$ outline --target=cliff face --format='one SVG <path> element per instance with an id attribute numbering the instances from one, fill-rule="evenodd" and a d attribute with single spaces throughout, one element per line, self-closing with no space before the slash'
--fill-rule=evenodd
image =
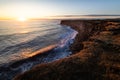
<path id="1" fill-rule="evenodd" d="M 114 22 L 118 22 L 119 24 L 119 20 L 114 20 L 116 19 L 112 20 L 64 20 L 60 22 L 62 23 L 60 24 L 69 26 L 79 32 L 77 36 L 76 37 L 74 44 L 71 45 L 71 49 L 73 53 L 77 53 L 78 52 L 82 49 L 83 49 L 83 45 L 82 42 L 88 40 L 90 36 L 96 35 L 100 32 L 106 30 L 105 27 L 106 25 L 107 27 L 107 22 L 112 22 L 110 21 Z"/>
<path id="2" fill-rule="evenodd" d="M 72 46 L 71 44 L 71 50 L 76 54 L 71 55 L 71 56 L 54 62 L 38 65 L 29 71 L 26 72 L 15 77 L 14 80 L 119 80 L 120 78 L 120 20 L 118 19 L 114 19 L 112 20 L 64 20 L 60 23 L 63 25 L 66 25 L 71 26 L 71 27 L 79 32 L 75 39 L 75 41 Z"/>

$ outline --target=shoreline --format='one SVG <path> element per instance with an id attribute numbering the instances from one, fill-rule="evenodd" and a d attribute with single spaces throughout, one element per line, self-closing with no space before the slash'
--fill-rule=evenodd
<path id="1" fill-rule="evenodd" d="M 67 57 L 71 55 L 71 52 L 68 46 L 70 46 L 71 43 L 72 45 L 73 39 L 74 39 L 76 34 L 77 34 L 76 31 L 67 26 L 63 26 L 66 30 L 68 27 L 68 31 L 67 29 L 68 33 L 67 31 L 66 34 L 62 35 L 61 33 L 61 37 L 59 42 L 55 44 L 44 47 L 35 51 L 30 54 L 24 54 L 22 55 L 26 58 L 18 60 L 9 62 L 9 63 L 2 64 L 0 67 L 0 79 L 4 79 L 9 80 L 9 79 L 11 80 L 11 76 L 12 77 L 16 76 L 16 74 L 22 73 L 31 69 L 33 66 L 44 63 L 48 63 L 52 62 L 56 60 L 58 60 L 62 58 Z"/>
<path id="2" fill-rule="evenodd" d="M 69 26 L 79 32 L 76 37 L 74 42 L 71 46 L 71 49 L 74 54 L 69 57 L 65 58 L 49 63 L 42 64 L 38 65 L 30 70 L 15 77 L 14 80 L 34 80 L 32 79 L 39 80 L 39 79 L 46 80 L 59 80 L 63 79 L 68 80 L 94 80 L 98 79 L 99 80 L 110 79 L 115 80 L 119 80 L 120 76 L 119 75 L 120 67 L 119 69 L 120 62 L 119 64 L 120 56 L 119 52 L 120 48 L 120 41 L 119 43 L 120 37 L 120 33 L 119 35 L 120 27 L 120 19 L 105 19 L 103 20 L 64 20 L 60 22 L 62 23 L 60 24 Z"/>
<path id="3" fill-rule="evenodd" d="M 75 42 L 70 46 L 73 53 L 73 54 L 79 52 L 80 52 L 81 49 L 83 49 L 83 44 L 81 44 L 82 42 L 88 40 L 90 36 L 92 36 L 94 33 L 96 35 L 100 33 L 100 32 L 105 30 L 105 24 L 104 23 L 112 21 L 115 22 L 119 22 L 120 18 L 117 18 L 113 19 L 88 19 L 84 20 L 86 19 L 81 20 L 83 19 L 77 20 L 63 20 L 61 21 L 61 25 L 65 25 L 69 26 L 73 29 L 77 31 L 78 31 L 78 33 L 75 38 Z M 97 27 L 94 26 L 97 25 Z M 83 27 L 80 27 L 81 26 Z"/>

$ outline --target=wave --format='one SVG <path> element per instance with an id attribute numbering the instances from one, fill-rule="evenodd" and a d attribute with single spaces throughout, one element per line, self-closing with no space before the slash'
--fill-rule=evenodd
<path id="1" fill-rule="evenodd" d="M 71 50 L 70 52 L 69 47 L 72 43 L 77 33 L 77 32 L 70 28 L 66 26 L 66 30 L 63 28 L 62 30 L 63 32 L 56 30 L 58 31 L 53 31 L 53 33 L 48 34 L 50 35 L 43 36 L 42 35 L 42 39 L 40 42 L 39 39 L 40 39 L 38 35 L 35 39 L 34 39 L 31 41 L 20 44 L 19 44 L 9 47 L 2 52 L 5 52 L 8 48 L 8 51 L 12 49 L 12 47 L 18 48 L 17 47 L 19 48 L 12 51 L 15 52 L 17 52 L 19 49 L 23 47 L 24 48 L 28 46 L 29 47 L 31 46 L 33 51 L 32 51 L 29 53 L 24 52 L 24 53 L 19 56 L 23 57 L 25 58 L 15 59 L 14 59 L 8 63 L 2 64 L 0 67 L 0 79 L 4 79 L 9 80 L 17 74 L 24 72 L 30 69 L 35 65 L 43 63 L 46 63 L 69 56 L 71 54 Z M 50 36 L 50 39 L 49 38 L 46 42 L 51 44 L 44 45 L 46 46 L 44 47 L 43 48 L 42 41 L 44 41 L 48 36 L 49 36 Z M 56 41 L 56 38 L 55 41 L 51 39 L 52 38 L 55 38 L 53 37 L 58 37 Z M 41 49 L 38 45 L 39 43 L 41 47 L 42 45 L 42 47 Z M 66 33 L 62 34 L 61 33 L 65 32 Z M 59 33 L 60 35 L 59 35 L 55 33 Z M 52 36 L 53 35 L 55 36 Z"/>
<path id="2" fill-rule="evenodd" d="M 25 54 L 22 56 L 31 57 L 44 53 L 49 51 L 57 47 L 59 45 L 55 44 L 53 45 L 51 45 L 44 48 L 38 50 L 30 54 Z"/>

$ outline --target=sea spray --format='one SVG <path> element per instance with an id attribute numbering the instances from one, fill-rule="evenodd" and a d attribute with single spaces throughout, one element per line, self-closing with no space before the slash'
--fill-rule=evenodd
<path id="1" fill-rule="evenodd" d="M 54 30 L 50 30 L 53 31 L 51 35 L 51 31 L 49 34 L 49 35 L 42 36 L 43 41 L 41 40 L 41 36 L 38 36 L 38 31 L 34 33 L 33 31 L 32 34 L 36 35 L 37 33 L 37 38 L 34 39 L 28 42 L 27 42 L 17 45 L 10 47 L 18 50 L 14 50 L 16 51 L 23 48 L 26 48 L 25 50 L 28 48 L 26 47 L 32 46 L 28 49 L 33 50 L 31 49 L 35 48 L 35 52 L 31 53 L 27 53 L 25 54 L 24 52 L 24 56 L 22 53 L 22 57 L 24 57 L 24 59 L 18 60 L 13 60 L 12 62 L 4 64 L 4 65 L 0 67 L 0 79 L 2 80 L 6 79 L 7 80 L 11 80 L 14 76 L 18 74 L 26 71 L 31 69 L 34 66 L 38 64 L 45 63 L 46 63 L 69 56 L 71 53 L 71 52 L 69 48 L 69 47 L 74 40 L 74 39 L 76 35 L 78 33 L 69 27 L 67 26 L 60 26 L 59 29 Z M 42 43 L 41 42 L 45 41 L 45 40 L 48 36 L 50 39 L 46 42 L 49 43 L 53 43 L 51 44 L 54 45 L 55 45 L 55 46 L 48 49 L 49 50 L 45 49 L 44 49 L 42 53 L 39 53 L 43 48 L 41 48 L 40 49 L 38 44 L 40 44 L 41 47 L 42 45 Z M 52 38 L 53 38 L 55 37 L 58 39 L 52 40 Z M 46 48 L 50 46 L 52 45 L 50 45 L 49 45 L 45 47 L 43 47 Z M 28 33 L 25 33 L 25 35 L 28 35 Z M 59 35 L 55 35 L 57 34 L 59 33 Z M 26 54 L 27 56 L 27 57 L 25 56 Z M 30 32 L 29 35 L 31 34 Z M 10 49 L 9 47 L 8 50 Z M 39 41 L 40 39 L 41 41 Z M 54 43 L 56 44 L 52 44 Z M 60 29 L 62 30 L 59 30 Z M 36 52 L 37 51 L 39 52 Z"/>

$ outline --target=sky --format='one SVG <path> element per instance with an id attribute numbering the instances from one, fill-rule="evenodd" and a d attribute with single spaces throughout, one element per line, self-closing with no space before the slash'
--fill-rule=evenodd
<path id="1" fill-rule="evenodd" d="M 0 0 L 0 18 L 15 18 L 20 17 L 35 18 L 39 18 L 47 16 L 51 16 L 66 15 L 89 15 L 94 14 L 99 15 L 103 14 L 108 15 L 120 15 L 120 0 Z"/>

